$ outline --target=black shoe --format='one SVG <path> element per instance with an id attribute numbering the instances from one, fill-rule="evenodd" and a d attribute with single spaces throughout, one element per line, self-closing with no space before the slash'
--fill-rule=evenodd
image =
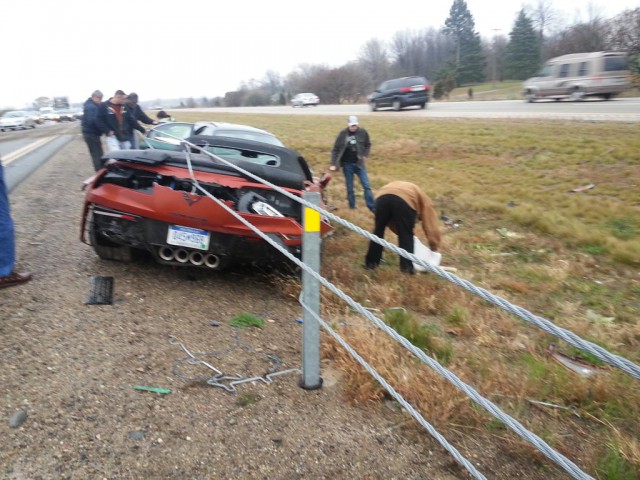
<path id="1" fill-rule="evenodd" d="M 413 268 L 401 268 L 401 272 L 408 275 L 415 275 L 415 268 L 411 267 Z"/>
<path id="2" fill-rule="evenodd" d="M 377 268 L 378 266 L 378 264 L 374 263 L 366 263 L 364 266 L 365 269 L 368 270 L 373 270 Z"/>

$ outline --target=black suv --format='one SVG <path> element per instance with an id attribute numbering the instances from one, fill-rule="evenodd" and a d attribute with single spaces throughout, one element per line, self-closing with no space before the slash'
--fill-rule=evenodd
<path id="1" fill-rule="evenodd" d="M 430 86 L 426 78 L 415 76 L 410 77 L 403 77 L 385 81 L 368 97 L 371 110 L 375 111 L 379 108 L 389 107 L 397 111 L 408 106 L 418 106 L 424 109 L 429 99 Z"/>

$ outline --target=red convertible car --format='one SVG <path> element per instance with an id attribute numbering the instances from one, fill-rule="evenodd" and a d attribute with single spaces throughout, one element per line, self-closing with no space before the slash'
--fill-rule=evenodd
<path id="1" fill-rule="evenodd" d="M 200 186 L 296 256 L 300 257 L 302 236 L 302 205 L 223 162 L 218 157 L 278 186 L 297 197 L 306 189 L 322 191 L 329 178 L 314 179 L 306 162 L 300 154 L 288 148 L 229 137 L 198 136 L 197 143 L 213 154 L 159 150 L 126 150 L 109 153 L 105 167 L 85 182 L 86 194 L 82 220 L 81 239 L 93 247 L 97 255 L 104 259 L 131 261 L 139 252 L 148 251 L 157 262 L 168 265 L 221 269 L 232 263 L 270 264 L 283 262 L 285 257 L 239 220 L 198 189 L 189 171 L 189 162 L 194 176 Z M 320 234 L 326 235 L 333 229 L 323 218 Z"/>

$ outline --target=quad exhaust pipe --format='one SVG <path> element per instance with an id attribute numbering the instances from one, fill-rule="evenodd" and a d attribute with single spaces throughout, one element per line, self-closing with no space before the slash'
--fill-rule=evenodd
<path id="1" fill-rule="evenodd" d="M 174 261 L 183 264 L 190 263 L 195 266 L 205 266 L 211 269 L 218 269 L 221 264 L 220 256 L 210 253 L 206 253 L 196 250 L 191 251 L 181 248 L 174 248 L 167 246 L 161 246 L 158 250 L 158 256 L 161 260 L 169 262 Z"/>

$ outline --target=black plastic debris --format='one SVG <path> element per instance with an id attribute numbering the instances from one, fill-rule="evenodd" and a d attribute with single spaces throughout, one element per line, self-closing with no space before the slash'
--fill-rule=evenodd
<path id="1" fill-rule="evenodd" d="M 114 279 L 113 277 L 97 276 L 92 276 L 89 278 L 90 282 L 90 292 L 85 304 L 96 305 L 109 305 L 113 304 L 113 285 Z"/>

